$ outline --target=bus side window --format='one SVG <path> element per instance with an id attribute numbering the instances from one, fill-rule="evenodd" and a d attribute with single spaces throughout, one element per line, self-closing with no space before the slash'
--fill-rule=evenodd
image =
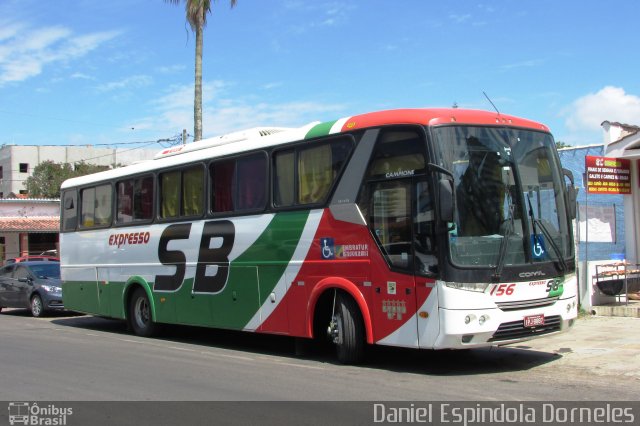
<path id="1" fill-rule="evenodd" d="M 81 190 L 81 208 L 82 226 L 86 228 L 105 226 L 111 225 L 112 199 L 112 189 L 110 184 L 87 188 Z"/>
<path id="2" fill-rule="evenodd" d="M 180 178 L 182 174 L 178 171 L 174 171 L 172 172 L 165 172 L 160 175 L 160 193 L 161 197 L 160 204 L 160 216 L 163 218 L 173 218 L 178 217 L 180 208 L 179 203 Z"/>
<path id="3" fill-rule="evenodd" d="M 310 146 L 308 142 L 299 146 L 294 150 L 290 150 L 278 152 L 274 155 L 274 205 L 278 207 L 324 203 L 354 145 L 350 136 L 336 138 Z"/>
<path id="4" fill-rule="evenodd" d="M 118 182 L 116 188 L 117 201 L 116 216 L 116 223 L 120 224 L 138 221 L 151 220 L 153 212 L 153 176 L 130 179 Z"/>
<path id="5" fill-rule="evenodd" d="M 77 192 L 74 190 L 64 191 L 63 197 L 62 220 L 62 231 L 73 231 L 77 226 Z"/>
<path id="6" fill-rule="evenodd" d="M 274 186 L 274 205 L 281 207 L 294 205 L 294 200 L 295 186 L 294 188 L 295 164 L 294 162 L 295 154 L 294 150 L 275 153 L 274 159 L 274 177 L 275 181 Z"/>
<path id="7" fill-rule="evenodd" d="M 266 157 L 264 153 L 256 153 L 234 159 L 223 160 L 215 162 L 210 165 L 211 193 L 211 209 L 212 213 L 254 211 L 264 210 L 266 203 L 266 182 L 267 178 Z"/>
<path id="8" fill-rule="evenodd" d="M 182 181 L 182 215 L 187 216 L 197 216 L 202 215 L 204 204 L 204 169 L 199 165 L 188 169 L 183 172 Z"/>
<path id="9" fill-rule="evenodd" d="M 265 155 L 261 153 L 256 154 L 237 159 L 237 165 L 236 182 L 237 191 L 236 210 L 249 210 L 264 209 L 266 202 L 266 195 L 267 165 Z"/>

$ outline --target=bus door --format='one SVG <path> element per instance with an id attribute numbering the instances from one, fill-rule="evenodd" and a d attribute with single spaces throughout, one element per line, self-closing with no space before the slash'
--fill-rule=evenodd
<path id="1" fill-rule="evenodd" d="M 369 217 L 371 231 L 387 264 L 373 266 L 372 280 L 373 296 L 374 337 L 376 341 L 382 340 L 385 344 L 402 346 L 417 347 L 416 298 L 416 288 L 414 275 L 413 242 L 412 196 L 414 184 L 414 178 L 403 178 L 369 183 L 370 204 Z M 376 268 L 384 268 L 377 272 Z"/>

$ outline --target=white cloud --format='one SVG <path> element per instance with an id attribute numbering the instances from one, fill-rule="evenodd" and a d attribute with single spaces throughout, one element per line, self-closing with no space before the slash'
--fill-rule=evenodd
<path id="1" fill-rule="evenodd" d="M 572 103 L 570 107 L 564 110 L 562 114 L 565 118 L 565 123 L 568 129 L 575 132 L 601 130 L 601 123 L 606 120 L 619 122 L 636 125 L 640 125 L 640 97 L 631 94 L 627 94 L 623 88 L 610 86 L 606 86 L 597 92 L 588 94 L 577 99 Z"/>
<path id="2" fill-rule="evenodd" d="M 109 82 L 98 86 L 97 89 L 100 92 L 107 92 L 131 88 L 138 88 L 148 86 L 152 83 L 153 79 L 149 76 L 145 75 L 135 75 L 123 79 L 118 81 Z"/>
<path id="3" fill-rule="evenodd" d="M 454 23 L 461 24 L 466 22 L 470 20 L 472 16 L 469 14 L 462 14 L 464 15 L 456 14 L 450 14 L 449 17 Z"/>
<path id="4" fill-rule="evenodd" d="M 299 101 L 301 102 L 271 103 L 259 100 L 233 97 L 228 96 L 227 90 L 235 85 L 222 81 L 212 81 L 203 83 L 203 137 L 209 137 L 258 126 L 300 126 L 315 120 L 321 120 L 325 117 L 338 119 L 343 113 L 344 105 Z M 133 126 L 137 129 L 153 129 L 165 135 L 174 135 L 185 129 L 191 134 L 193 130 L 193 84 L 173 87 L 167 94 L 152 102 L 158 115 L 137 119 Z"/>
<path id="5" fill-rule="evenodd" d="M 63 63 L 83 56 L 119 35 L 118 31 L 100 32 L 75 36 L 70 29 L 60 26 L 55 26 L 33 29 L 22 23 L 5 23 L 0 33 L 0 87 L 10 82 L 20 82 L 40 74 L 45 66 L 57 63 Z"/>
<path id="6" fill-rule="evenodd" d="M 512 63 L 501 66 L 502 71 L 508 71 L 516 69 L 536 67 L 541 66 L 545 64 L 546 60 L 542 59 L 529 59 L 531 60 L 526 60 L 519 62 Z"/>

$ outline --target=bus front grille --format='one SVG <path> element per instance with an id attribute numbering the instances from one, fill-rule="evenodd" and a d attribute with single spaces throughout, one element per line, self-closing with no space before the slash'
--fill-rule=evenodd
<path id="1" fill-rule="evenodd" d="M 523 301 L 501 302 L 496 302 L 496 306 L 503 311 L 509 311 L 542 307 L 554 305 L 553 304 L 560 298 L 556 296 L 557 297 L 550 297 L 539 299 L 529 300 Z"/>
<path id="2" fill-rule="evenodd" d="M 561 316 L 557 315 L 545 317 L 544 325 L 525 328 L 523 320 L 509 322 L 501 324 L 493 335 L 489 340 L 489 342 L 505 341 L 533 337 L 550 333 L 560 331 L 561 327 Z"/>

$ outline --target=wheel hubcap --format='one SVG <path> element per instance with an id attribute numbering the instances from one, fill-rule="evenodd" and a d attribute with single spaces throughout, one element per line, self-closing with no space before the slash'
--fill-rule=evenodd
<path id="1" fill-rule="evenodd" d="M 42 305 L 40 299 L 37 297 L 35 297 L 32 301 L 32 310 L 33 314 L 37 316 L 40 315 L 40 314 L 42 310 Z"/>
<path id="2" fill-rule="evenodd" d="M 333 316 L 328 328 L 327 331 L 329 338 L 334 344 L 342 344 L 342 325 L 339 316 Z"/>
<path id="3" fill-rule="evenodd" d="M 144 298 L 140 298 L 136 301 L 135 308 L 135 319 L 138 326 L 142 328 L 146 327 L 149 321 L 150 315 L 150 311 L 148 301 Z"/>

